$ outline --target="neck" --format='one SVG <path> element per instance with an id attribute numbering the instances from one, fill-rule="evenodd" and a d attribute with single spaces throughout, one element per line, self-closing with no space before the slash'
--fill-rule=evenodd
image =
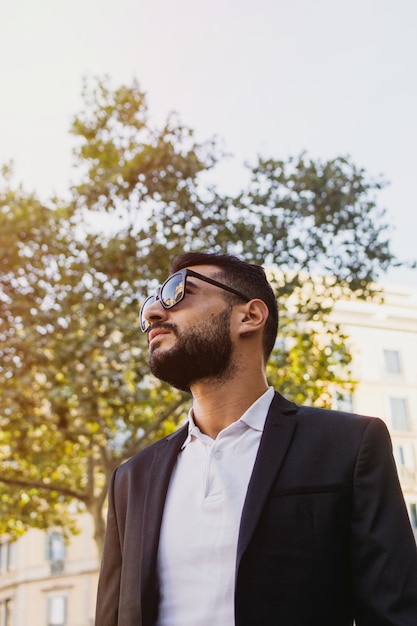
<path id="1" fill-rule="evenodd" d="M 219 432 L 240 418 L 243 414 L 268 388 L 265 374 L 261 371 L 256 374 L 249 372 L 225 381 L 200 381 L 192 387 L 194 420 L 202 432 L 215 439 Z"/>

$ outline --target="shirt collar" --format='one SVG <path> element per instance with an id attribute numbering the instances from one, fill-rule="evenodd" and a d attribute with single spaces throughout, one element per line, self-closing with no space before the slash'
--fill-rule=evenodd
<path id="1" fill-rule="evenodd" d="M 239 419 L 238 421 L 255 430 L 262 432 L 264 428 L 267 414 L 274 395 L 274 389 L 271 385 L 245 412 Z M 207 436 L 200 431 L 193 418 L 193 409 L 191 408 L 188 414 L 188 435 L 182 446 L 182 450 L 189 444 L 193 436 L 197 436 L 203 439 Z"/>
<path id="2" fill-rule="evenodd" d="M 246 423 L 250 427 L 259 431 L 263 431 L 268 411 L 274 395 L 274 389 L 271 385 L 247 410 L 241 417 L 240 420 Z"/>

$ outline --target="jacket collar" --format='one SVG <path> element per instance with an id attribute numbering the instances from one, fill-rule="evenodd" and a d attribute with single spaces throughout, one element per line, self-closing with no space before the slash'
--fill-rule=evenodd
<path id="1" fill-rule="evenodd" d="M 276 392 L 267 415 L 265 426 L 258 451 L 243 508 L 238 541 L 237 554 L 237 568 L 249 543 L 259 519 L 269 492 L 283 463 L 296 427 L 296 420 L 295 415 L 298 409 L 297 405 L 287 400 Z"/>
<path id="2" fill-rule="evenodd" d="M 150 471 L 144 504 L 142 534 L 142 542 L 141 575 L 141 593 L 143 612 L 144 617 L 153 615 L 154 608 L 153 603 L 155 596 L 155 588 L 157 577 L 157 557 L 159 537 L 165 500 L 171 475 L 177 458 L 188 432 L 188 424 L 155 445 L 155 451 Z M 144 624 L 147 623 L 144 618 Z"/>

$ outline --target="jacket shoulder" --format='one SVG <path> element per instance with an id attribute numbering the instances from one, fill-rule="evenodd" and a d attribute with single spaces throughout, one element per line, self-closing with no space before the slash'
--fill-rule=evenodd
<path id="1" fill-rule="evenodd" d="M 170 434 L 144 448 L 135 454 L 119 466 L 116 471 L 119 477 L 126 473 L 129 473 L 139 468 L 145 468 L 151 464 L 154 457 L 157 452 L 170 444 L 176 447 L 180 448 L 188 432 L 188 424 L 186 424 Z"/>
<path id="2" fill-rule="evenodd" d="M 370 433 L 378 433 L 382 436 L 389 437 L 387 426 L 383 420 L 378 417 L 349 412 L 303 405 L 298 405 L 289 401 L 276 392 L 273 402 L 270 409 L 270 416 L 273 420 L 274 415 L 288 416 L 295 419 L 298 428 L 319 432 L 338 433 L 355 433 L 360 437 L 366 430 Z"/>

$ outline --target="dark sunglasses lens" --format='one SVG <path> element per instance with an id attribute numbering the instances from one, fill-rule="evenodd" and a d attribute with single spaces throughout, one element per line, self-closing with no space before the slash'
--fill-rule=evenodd
<path id="1" fill-rule="evenodd" d="M 144 303 L 143 304 L 140 310 L 140 324 L 142 331 L 146 331 L 150 324 L 149 323 L 146 319 L 145 316 L 146 309 L 152 304 L 155 302 L 155 295 L 148 297 Z"/>
<path id="2" fill-rule="evenodd" d="M 184 294 L 184 280 L 182 274 L 173 274 L 164 284 L 161 289 L 160 298 L 165 308 L 171 308 L 176 304 L 183 298 Z"/>

